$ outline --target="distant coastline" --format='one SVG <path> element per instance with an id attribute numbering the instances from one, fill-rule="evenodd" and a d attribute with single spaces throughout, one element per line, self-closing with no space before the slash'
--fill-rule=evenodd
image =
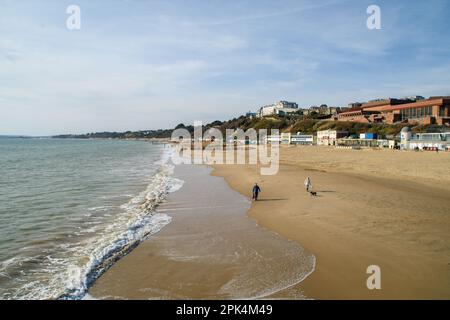
<path id="1" fill-rule="evenodd" d="M 19 138 L 24 139 L 33 138 L 33 137 L 21 135 L 0 135 L 0 139 L 6 139 Z"/>

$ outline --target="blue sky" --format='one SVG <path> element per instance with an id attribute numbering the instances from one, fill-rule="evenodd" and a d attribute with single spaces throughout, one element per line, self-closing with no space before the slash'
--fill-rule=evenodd
<path id="1" fill-rule="evenodd" d="M 450 95 L 450 2 L 445 0 L 415 1 L 335 1 L 331 0 L 317 1 L 244 1 L 148 1 L 140 0 L 90 1 L 0 0 L 0 134 L 27 134 L 34 135 L 169 128 L 181 122 L 224 120 L 256 109 L 260 105 L 284 99 L 294 101 L 303 107 L 325 103 L 338 106 L 352 102 L 384 97 L 399 97 L 409 95 Z M 69 31 L 66 27 L 66 8 L 71 4 L 79 5 L 82 13 L 81 30 Z M 370 30 L 366 28 L 367 8 L 371 3 L 381 7 L 382 30 Z"/>

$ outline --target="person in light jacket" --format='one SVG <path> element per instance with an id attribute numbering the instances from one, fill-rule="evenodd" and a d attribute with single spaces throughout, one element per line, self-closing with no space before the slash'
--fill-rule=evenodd
<path id="1" fill-rule="evenodd" d="M 304 182 L 305 187 L 307 192 L 309 192 L 311 190 L 312 186 L 311 180 L 310 177 L 307 177 Z"/>

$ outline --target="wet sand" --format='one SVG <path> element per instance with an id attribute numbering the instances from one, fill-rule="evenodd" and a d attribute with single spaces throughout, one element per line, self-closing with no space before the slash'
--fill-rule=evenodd
<path id="1" fill-rule="evenodd" d="M 260 183 L 262 189 L 261 200 L 280 199 L 280 201 L 262 201 L 254 204 L 249 213 L 261 225 L 299 243 L 317 257 L 316 271 L 296 287 L 309 297 L 322 299 L 450 299 L 450 153 L 414 152 L 405 152 L 386 150 L 346 150 L 324 147 L 293 147 L 281 147 L 281 164 L 279 174 L 272 176 L 259 176 L 259 167 L 246 165 L 238 166 L 215 166 L 214 175 L 223 176 L 232 187 L 244 195 L 250 196 L 250 187 L 255 181 Z M 378 265 L 381 269 L 381 290 L 368 290 L 366 269 L 370 265 Z M 303 183 L 306 176 L 311 177 L 317 197 L 312 197 L 304 190 Z"/>
<path id="2" fill-rule="evenodd" d="M 100 299 L 225 299 L 270 297 L 296 299 L 307 298 L 299 287 L 291 288 L 310 274 L 314 267 L 315 259 L 313 255 L 302 248 L 297 242 L 289 241 L 273 232 L 257 226 L 255 220 L 248 217 L 247 213 L 250 207 L 250 201 L 229 187 L 223 178 L 210 176 L 211 169 L 204 166 L 177 166 L 174 176 L 185 181 L 184 187 L 169 196 L 156 211 L 167 214 L 173 218 L 171 223 L 119 261 L 109 270 L 97 280 L 89 292 L 93 297 Z M 283 199 L 269 199 L 274 204 L 284 201 Z"/>

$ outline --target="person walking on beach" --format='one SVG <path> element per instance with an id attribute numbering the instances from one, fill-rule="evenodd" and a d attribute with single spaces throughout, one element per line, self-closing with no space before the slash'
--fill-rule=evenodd
<path id="1" fill-rule="evenodd" d="M 307 177 L 304 182 L 305 187 L 307 192 L 309 192 L 312 187 L 312 185 L 310 177 Z"/>
<path id="2" fill-rule="evenodd" d="M 258 200 L 258 196 L 261 191 L 261 190 L 257 183 L 255 183 L 255 184 L 252 191 L 253 191 L 253 195 L 252 200 L 253 198 L 256 202 Z"/>

